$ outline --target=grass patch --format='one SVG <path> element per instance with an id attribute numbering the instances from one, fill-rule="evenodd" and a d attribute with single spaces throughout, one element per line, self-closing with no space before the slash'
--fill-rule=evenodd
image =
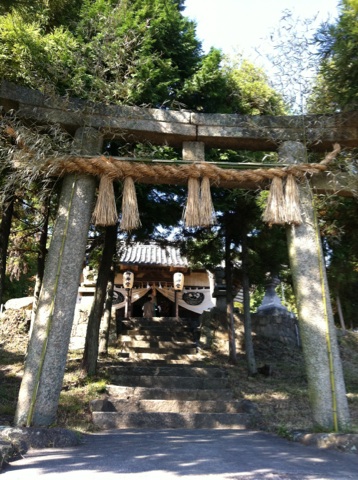
<path id="1" fill-rule="evenodd" d="M 62 427 L 76 430 L 82 432 L 92 432 L 96 430 L 92 422 L 90 409 L 89 406 L 91 400 L 99 397 L 105 387 L 103 380 L 94 380 L 93 383 L 89 383 L 85 385 L 78 385 L 67 390 L 64 388 L 60 394 L 60 398 L 58 414 L 58 425 Z"/>

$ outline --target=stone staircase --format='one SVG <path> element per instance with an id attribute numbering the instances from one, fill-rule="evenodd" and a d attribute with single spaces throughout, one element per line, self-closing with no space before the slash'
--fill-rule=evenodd
<path id="1" fill-rule="evenodd" d="M 227 371 L 224 367 L 208 366 L 201 361 L 197 352 L 198 325 L 190 321 L 168 318 L 166 319 L 133 319 L 125 322 L 119 342 L 119 356 L 121 360 L 119 364 L 105 367 L 107 375 L 110 379 L 106 394 L 101 398 L 91 402 L 93 423 L 102 430 L 132 428 L 190 428 L 217 428 L 240 429 L 249 428 L 257 418 L 258 412 L 251 402 L 234 400 Z"/>
<path id="2" fill-rule="evenodd" d="M 123 320 L 120 334 L 118 342 L 118 355 L 122 360 L 135 361 L 139 361 L 154 360 L 158 363 L 180 363 L 194 361 L 197 359 L 197 344 L 200 334 L 200 330 L 199 321 L 191 319 L 180 319 L 169 317 L 158 317 L 153 319 L 142 318 Z"/>

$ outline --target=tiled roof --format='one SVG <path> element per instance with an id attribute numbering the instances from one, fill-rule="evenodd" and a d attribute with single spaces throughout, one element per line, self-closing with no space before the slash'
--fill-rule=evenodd
<path id="1" fill-rule="evenodd" d="M 168 247 L 162 248 L 154 244 L 135 244 L 135 245 L 126 247 L 119 259 L 119 263 L 130 264 L 152 265 L 163 266 L 188 267 L 188 262 L 186 258 L 181 255 L 179 249 L 172 247 Z"/>

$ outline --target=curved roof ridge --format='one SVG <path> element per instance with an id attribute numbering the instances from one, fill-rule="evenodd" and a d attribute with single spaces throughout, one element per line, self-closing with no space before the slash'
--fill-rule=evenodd
<path id="1" fill-rule="evenodd" d="M 132 264 L 152 265 L 174 267 L 187 267 L 189 266 L 187 258 L 180 253 L 180 249 L 176 247 L 168 245 L 163 247 L 154 242 L 142 243 L 141 242 L 125 247 L 119 259 L 119 263 Z"/>

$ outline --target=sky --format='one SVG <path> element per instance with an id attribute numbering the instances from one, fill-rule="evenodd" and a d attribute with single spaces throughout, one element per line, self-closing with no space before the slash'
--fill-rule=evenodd
<path id="1" fill-rule="evenodd" d="M 277 26 L 284 10 L 287 9 L 300 18 L 312 18 L 317 15 L 318 22 L 329 19 L 333 20 L 337 17 L 339 0 L 186 0 L 184 15 L 197 21 L 197 36 L 203 43 L 203 47 L 206 52 L 213 46 L 222 49 L 224 53 L 242 52 L 246 58 L 251 56 L 255 47 L 260 47 L 273 29 Z"/>
<path id="2" fill-rule="evenodd" d="M 285 100 L 296 113 L 306 111 L 306 104 L 312 88 L 318 64 L 318 57 L 314 54 L 317 50 L 317 46 L 308 44 L 307 40 L 310 39 L 321 23 L 326 21 L 333 22 L 339 17 L 339 0 L 186 0 L 184 15 L 196 21 L 197 25 L 197 38 L 201 41 L 204 52 L 208 52 L 211 47 L 219 48 L 226 54 L 232 57 L 236 54 L 241 54 L 254 65 L 263 69 L 275 90 L 282 94 Z M 291 41 L 292 35 L 291 30 L 279 29 L 280 20 L 288 9 L 292 14 L 295 40 Z M 304 27 L 304 20 L 315 19 L 308 27 Z M 284 25 L 291 26 L 292 22 Z"/>

